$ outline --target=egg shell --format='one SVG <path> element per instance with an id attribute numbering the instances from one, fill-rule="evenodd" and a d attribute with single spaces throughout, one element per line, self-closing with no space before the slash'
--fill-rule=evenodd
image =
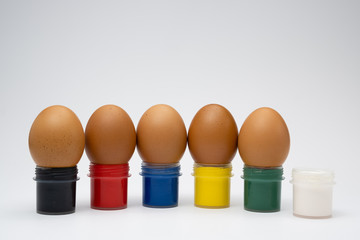
<path id="1" fill-rule="evenodd" d="M 97 164 L 121 164 L 128 163 L 134 152 L 136 144 L 136 133 L 134 125 L 128 114 L 121 108 L 115 105 L 104 105 L 96 110 L 92 115 L 89 120 L 86 127 L 85 134 L 86 143 L 85 146 L 86 154 L 91 162 Z"/>
<path id="2" fill-rule="evenodd" d="M 167 105 L 160 104 L 150 107 L 142 116 L 137 127 L 137 146 L 138 152 L 143 161 L 148 163 L 165 164 L 175 163 L 179 162 L 185 151 L 187 142 L 187 134 L 184 122 L 179 113 L 173 108 Z"/>
<path id="3" fill-rule="evenodd" d="M 192 157 L 196 163 L 205 164 L 229 164 L 235 156 L 237 147 L 238 131 L 236 123 L 231 113 L 223 106 L 216 104 L 209 104 L 200 109 L 196 114 L 193 119 L 190 126 L 188 136 L 188 143 L 190 152 Z"/>
<path id="4" fill-rule="evenodd" d="M 290 147 L 290 135 L 286 123 L 279 113 L 270 108 L 264 107 L 265 108 L 260 108 L 251 113 L 244 122 L 239 132 L 238 147 L 241 158 L 246 165 L 256 167 L 279 167 L 284 163 L 288 155 Z"/>
<path id="5" fill-rule="evenodd" d="M 49 167 L 53 168 L 68 167 L 74 167 L 80 160 L 84 150 L 85 140 L 83 128 L 80 121 L 73 111 L 66 107 L 58 105 L 54 106 L 51 106 L 45 109 L 37 116 L 32 125 L 29 134 L 29 149 L 32 157 L 36 164 L 41 167 Z"/>

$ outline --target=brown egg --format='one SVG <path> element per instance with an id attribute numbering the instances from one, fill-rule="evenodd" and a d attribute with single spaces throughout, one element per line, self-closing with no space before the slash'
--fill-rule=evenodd
<path id="1" fill-rule="evenodd" d="M 195 162 L 202 164 L 226 164 L 231 162 L 235 155 L 237 147 L 237 141 L 238 131 L 236 123 L 230 112 L 222 106 L 217 104 L 209 104 L 200 109 L 193 118 L 189 129 L 188 138 L 189 150 Z"/>
<path id="2" fill-rule="evenodd" d="M 31 155 L 36 164 L 41 167 L 74 167 L 80 160 L 84 150 L 85 141 L 84 132 L 80 121 L 73 111 L 64 106 L 54 105 L 56 106 L 51 106 L 43 110 L 34 121 L 30 130 L 29 137 L 29 147 Z"/>
<path id="3" fill-rule="evenodd" d="M 186 128 L 182 118 L 176 110 L 167 105 L 161 104 L 153 106 L 144 113 L 139 122 L 137 128 L 137 148 L 140 156 L 144 162 L 162 164 L 175 163 L 179 162 L 186 148 L 187 136 Z"/>
<path id="4" fill-rule="evenodd" d="M 264 107 L 256 110 L 249 115 L 241 127 L 238 139 L 238 146 L 240 155 L 244 163 L 249 166 L 260 167 L 278 167 L 282 165 L 286 159 L 289 152 L 290 144 L 290 138 L 287 126 L 280 114 L 273 109 Z"/>
<path id="5" fill-rule="evenodd" d="M 113 105 L 106 105 L 99 108 L 93 113 L 88 122 L 86 127 L 85 134 L 86 143 L 85 146 L 86 154 L 91 162 L 97 164 L 121 164 L 128 163 L 135 149 L 136 143 L 136 134 L 134 125 L 128 114 L 120 107 Z"/>

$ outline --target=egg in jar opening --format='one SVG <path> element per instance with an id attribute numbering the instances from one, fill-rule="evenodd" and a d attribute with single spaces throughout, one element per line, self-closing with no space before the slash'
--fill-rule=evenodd
<path id="1" fill-rule="evenodd" d="M 286 124 L 284 120 L 278 112 L 271 108 L 265 107 L 254 110 L 245 120 L 240 130 L 238 138 L 238 149 L 243 162 L 248 166 L 269 168 L 267 167 L 279 167 L 284 163 L 288 155 L 290 147 L 290 135 Z"/>
<path id="2" fill-rule="evenodd" d="M 238 135 L 238 131 L 236 123 L 230 112 L 223 106 L 216 104 L 209 104 L 199 110 L 194 117 L 189 127 L 188 142 L 190 152 L 192 157 L 196 163 L 205 164 L 226 164 L 230 163 L 236 154 Z"/>
<path id="3" fill-rule="evenodd" d="M 128 163 L 134 152 L 136 144 L 136 134 L 134 125 L 129 115 L 121 108 L 115 105 L 104 105 L 96 110 L 91 116 L 86 126 L 85 135 L 86 142 L 85 146 L 86 154 L 91 162 L 97 164 L 123 164 Z"/>
<path id="4" fill-rule="evenodd" d="M 175 109 L 168 105 L 163 104 L 159 104 L 151 107 L 144 113 L 139 121 L 137 128 L 137 148 L 140 156 L 144 162 L 158 164 L 163 164 L 178 163 L 182 157 L 185 151 L 187 142 L 187 131 L 183 120 L 180 115 Z"/>
<path id="5" fill-rule="evenodd" d="M 85 139 L 83 128 L 80 121 L 73 111 L 66 107 L 58 105 L 53 105 L 41 111 L 34 121 L 30 129 L 28 142 L 31 155 L 35 163 L 40 167 L 73 167 L 79 162 L 84 151 Z"/>

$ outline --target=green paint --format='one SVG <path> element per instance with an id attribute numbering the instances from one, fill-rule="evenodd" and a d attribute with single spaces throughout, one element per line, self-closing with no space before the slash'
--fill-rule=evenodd
<path id="1" fill-rule="evenodd" d="M 283 167 L 273 168 L 257 168 L 245 166 L 244 169 L 244 173 L 243 177 L 244 181 L 244 207 L 246 210 L 260 212 L 273 212 L 280 211 L 281 195 L 281 184 L 283 171 Z"/>

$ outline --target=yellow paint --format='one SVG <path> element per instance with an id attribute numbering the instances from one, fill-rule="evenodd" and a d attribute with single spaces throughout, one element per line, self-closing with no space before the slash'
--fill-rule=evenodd
<path id="1" fill-rule="evenodd" d="M 197 207 L 210 208 L 225 208 L 230 206 L 230 183 L 231 171 L 232 169 L 231 164 L 223 165 L 205 165 L 195 164 L 193 176 L 195 177 L 195 204 Z"/>

